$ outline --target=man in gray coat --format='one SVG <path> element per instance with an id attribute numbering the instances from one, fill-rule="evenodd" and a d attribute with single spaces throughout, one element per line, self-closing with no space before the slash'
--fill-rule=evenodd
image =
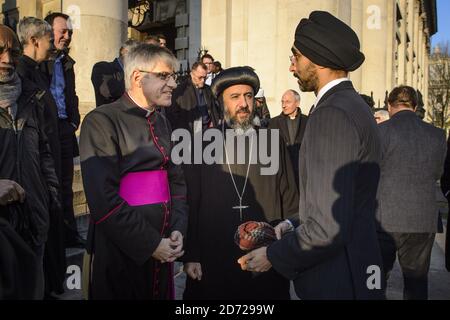
<path id="1" fill-rule="evenodd" d="M 348 78 L 348 72 L 356 70 L 364 61 L 357 35 L 350 27 L 327 12 L 315 11 L 306 19 L 301 20 L 296 31 L 290 70 L 297 79 L 302 91 L 314 91 L 317 97 L 315 105 L 308 121 L 300 151 L 299 171 L 300 183 L 299 220 L 290 222 L 283 222 L 276 228 L 279 233 L 285 232 L 280 240 L 268 246 L 253 251 L 240 259 L 242 268 L 251 271 L 262 272 L 272 268 L 293 281 L 297 295 L 302 299 L 381 299 L 381 257 L 377 239 L 375 221 L 376 194 L 379 178 L 379 163 L 381 159 L 381 150 L 379 134 L 369 107 L 355 90 Z"/>
<path id="2" fill-rule="evenodd" d="M 381 177 L 378 192 L 378 201 L 377 214 L 379 242 L 383 258 L 383 265 L 387 280 L 396 258 L 397 252 L 404 279 L 404 299 L 428 299 L 428 274 L 432 249 L 438 224 L 438 207 L 436 201 L 436 182 L 442 175 L 447 146 L 444 131 L 422 121 L 415 113 L 417 105 L 417 95 L 415 89 L 407 86 L 401 86 L 394 89 L 388 97 L 388 109 L 391 119 L 379 125 L 382 143 Z"/>

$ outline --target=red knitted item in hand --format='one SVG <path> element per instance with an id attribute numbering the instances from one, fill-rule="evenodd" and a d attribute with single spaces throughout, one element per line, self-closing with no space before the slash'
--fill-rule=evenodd
<path id="1" fill-rule="evenodd" d="M 274 241 L 276 241 L 276 236 L 274 228 L 270 224 L 263 222 L 248 221 L 240 225 L 237 230 L 235 234 L 235 243 L 239 246 L 241 250 L 248 251 L 256 249 L 268 245 Z"/>

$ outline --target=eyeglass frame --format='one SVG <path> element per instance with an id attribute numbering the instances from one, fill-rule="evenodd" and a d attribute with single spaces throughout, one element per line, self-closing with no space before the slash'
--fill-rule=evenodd
<path id="1" fill-rule="evenodd" d="M 170 73 L 168 72 L 154 72 L 143 70 L 138 69 L 137 71 L 154 75 L 160 79 L 161 80 L 167 82 L 172 78 L 176 83 L 178 76 L 175 72 Z"/>

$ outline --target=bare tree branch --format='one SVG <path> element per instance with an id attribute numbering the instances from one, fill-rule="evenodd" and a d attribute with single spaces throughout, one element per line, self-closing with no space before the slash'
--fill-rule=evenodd
<path id="1" fill-rule="evenodd" d="M 447 130 L 450 126 L 450 111 L 449 113 L 450 105 L 450 49 L 449 42 L 439 43 L 434 49 L 429 61 L 429 106 L 428 115 L 434 125 Z"/>

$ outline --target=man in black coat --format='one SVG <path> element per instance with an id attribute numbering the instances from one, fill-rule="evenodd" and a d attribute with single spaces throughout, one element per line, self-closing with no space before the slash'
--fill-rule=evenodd
<path id="1" fill-rule="evenodd" d="M 45 133 L 48 138 L 50 149 L 55 166 L 55 172 L 61 185 L 61 156 L 59 139 L 58 116 L 58 112 L 57 107 L 49 88 L 46 77 L 39 68 L 39 64 L 49 58 L 54 49 L 52 28 L 46 21 L 32 17 L 26 17 L 19 22 L 18 29 L 18 35 L 24 51 L 18 62 L 17 71 L 20 76 L 29 80 L 35 84 L 44 94 L 42 98 L 43 104 L 42 120 Z M 64 222 L 60 199 L 61 190 L 58 188 L 58 202 L 50 211 L 50 222 L 48 238 L 45 248 L 44 264 L 45 280 L 45 292 L 47 297 L 53 292 L 57 294 L 65 293 L 63 284 L 66 274 L 66 262 L 64 240 Z"/>
<path id="2" fill-rule="evenodd" d="M 37 266 L 38 284 L 34 295 L 35 299 L 42 299 L 44 292 L 44 278 L 43 265 L 44 249 L 47 238 L 49 226 L 49 207 L 58 202 L 58 180 L 54 170 L 54 166 L 43 125 L 43 93 L 37 86 L 28 80 L 20 77 L 16 71 L 16 63 L 20 53 L 20 44 L 12 29 L 0 24 L 0 45 L 2 49 L 0 56 L 0 178 L 14 181 L 21 185 L 26 193 L 26 198 L 23 204 L 13 198 L 8 199 L 7 206 L 0 206 L 0 217 L 6 219 L 29 246 L 37 257 Z"/>
<path id="3" fill-rule="evenodd" d="M 388 109 L 391 119 L 379 125 L 382 147 L 381 177 L 377 195 L 378 205 L 376 215 L 378 226 L 378 235 L 383 261 L 384 272 L 387 279 L 397 257 L 402 270 L 404 281 L 403 299 L 424 300 L 428 298 L 428 274 L 432 250 L 436 233 L 438 228 L 438 214 L 439 210 L 436 200 L 436 183 L 442 175 L 446 150 L 446 141 L 444 131 L 422 121 L 415 113 L 417 105 L 417 93 L 411 86 L 402 86 L 395 88 L 388 96 Z"/>
<path id="4" fill-rule="evenodd" d="M 296 176 L 297 188 L 299 181 L 299 151 L 306 127 L 308 117 L 301 113 L 300 104 L 301 98 L 298 92 L 294 90 L 287 90 L 282 97 L 282 113 L 278 116 L 270 120 L 269 129 L 278 129 L 284 143 L 286 144 Z"/>
<path id="5" fill-rule="evenodd" d="M 444 172 L 441 178 L 441 189 L 449 204 L 450 209 L 450 137 L 447 142 L 447 153 L 444 166 Z M 450 222 L 449 224 L 450 218 L 447 217 L 446 239 L 445 248 L 445 262 L 446 268 L 450 273 L 450 234 L 449 230 Z"/>
<path id="6" fill-rule="evenodd" d="M 56 103 L 58 114 L 58 123 L 61 158 L 61 193 L 65 224 L 65 239 L 66 247 L 78 246 L 83 245 L 83 241 L 78 234 L 76 222 L 74 217 L 73 202 L 73 192 L 72 188 L 74 171 L 74 167 L 73 158 L 79 155 L 78 144 L 75 133 L 80 124 L 80 116 L 78 106 L 79 101 L 75 89 L 75 79 L 74 66 L 75 62 L 68 54 L 73 30 L 68 16 L 62 13 L 55 12 L 49 15 L 44 19 L 52 26 L 54 39 L 54 44 L 57 51 L 56 59 L 47 61 L 41 64 L 41 69 L 47 77 L 50 90 Z"/>
<path id="7" fill-rule="evenodd" d="M 299 164 L 300 182 L 299 220 L 290 222 L 284 221 L 275 228 L 281 239 L 268 246 L 256 250 L 241 258 L 241 266 L 250 271 L 264 271 L 271 267 L 293 281 L 297 295 L 302 299 L 381 299 L 381 257 L 377 240 L 375 222 L 376 194 L 379 177 L 381 154 L 379 134 L 370 109 L 355 90 L 348 78 L 348 72 L 356 70 L 364 61 L 364 55 L 359 51 L 360 45 L 357 35 L 350 27 L 327 12 L 313 11 L 308 19 L 302 19 L 296 29 L 290 70 L 298 80 L 301 90 L 305 92 L 314 91 L 317 99 L 307 125 L 301 147 Z"/>
<path id="8" fill-rule="evenodd" d="M 114 102 L 122 96 L 125 92 L 124 69 L 124 55 L 137 44 L 137 40 L 129 39 L 120 47 L 119 56 L 114 61 L 110 62 L 102 61 L 95 64 L 92 71 L 91 80 L 94 88 L 96 103 L 96 107 Z"/>
<path id="9" fill-rule="evenodd" d="M 35 254 L 8 222 L 8 221 L 0 217 L 0 300 L 10 300 L 33 299 L 35 293 L 37 278 L 36 267 L 37 263 Z M 13 181 L 0 179 L 0 208 L 15 202 L 23 203 L 25 199 L 25 192 L 21 186 Z"/>
<path id="10" fill-rule="evenodd" d="M 166 114 L 171 124 L 173 130 L 181 128 L 189 130 L 192 134 L 206 130 L 208 128 L 216 126 L 221 118 L 215 103 L 210 87 L 205 85 L 207 73 L 207 66 L 200 62 L 197 62 L 193 64 L 189 77 L 174 90 L 172 98 L 172 106 L 166 110 Z"/>

